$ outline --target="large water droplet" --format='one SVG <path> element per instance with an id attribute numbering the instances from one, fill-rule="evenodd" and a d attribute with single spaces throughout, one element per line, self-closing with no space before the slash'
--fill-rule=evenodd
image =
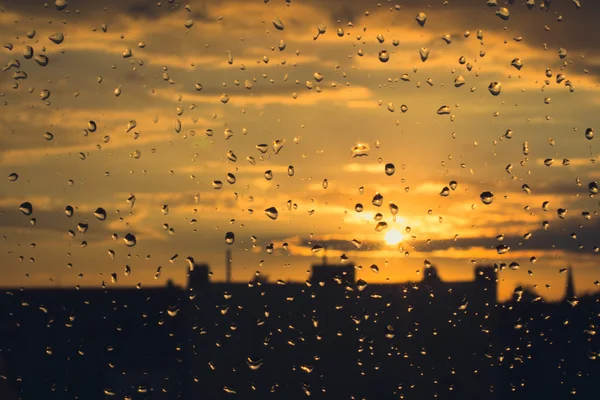
<path id="1" fill-rule="evenodd" d="M 395 168 L 394 164 L 390 163 L 387 163 L 385 166 L 385 174 L 388 176 L 392 176 L 395 172 Z"/>
<path id="2" fill-rule="evenodd" d="M 368 156 L 370 149 L 369 144 L 359 143 L 358 144 L 351 148 L 352 156 L 352 158 L 366 156 Z"/>
<path id="3" fill-rule="evenodd" d="M 107 215 L 106 211 L 102 208 L 98 207 L 94 212 L 94 216 L 99 220 L 102 221 L 106 220 L 107 216 Z"/>
<path id="4" fill-rule="evenodd" d="M 502 88 L 500 83 L 493 81 L 495 82 L 491 82 L 488 87 L 489 92 L 493 95 L 496 96 L 500 94 Z"/>
<path id="5" fill-rule="evenodd" d="M 380 232 L 384 230 L 388 227 L 388 224 L 386 222 L 380 221 L 382 222 L 378 222 L 375 228 L 375 231 Z"/>
<path id="6" fill-rule="evenodd" d="M 519 70 L 523 67 L 523 62 L 521 59 L 521 58 L 516 57 L 518 58 L 514 58 L 511 63 L 512 66 Z"/>
<path id="7" fill-rule="evenodd" d="M 31 215 L 33 211 L 33 207 L 31 203 L 29 202 L 23 202 L 19 207 L 19 209 L 23 214 L 27 216 Z"/>
<path id="8" fill-rule="evenodd" d="M 131 247 L 135 246 L 137 244 L 137 240 L 136 238 L 133 234 L 129 233 L 127 233 L 123 238 L 124 242 L 126 246 Z"/>
<path id="9" fill-rule="evenodd" d="M 586 139 L 591 140 L 594 138 L 594 132 L 592 128 L 587 128 L 585 132 L 585 135 Z"/>
<path id="10" fill-rule="evenodd" d="M 450 114 L 450 107 L 446 105 L 442 105 L 437 111 L 437 114 L 440 115 L 445 115 Z"/>
<path id="11" fill-rule="evenodd" d="M 18 180 L 19 176 L 17 173 L 10 173 L 8 177 L 8 180 L 12 182 L 14 182 Z"/>
<path id="12" fill-rule="evenodd" d="M 421 12 L 419 12 L 415 18 L 418 24 L 422 27 L 424 26 L 427 20 L 427 16 L 425 13 Z"/>
<path id="13" fill-rule="evenodd" d="M 225 242 L 229 245 L 233 244 L 235 241 L 235 236 L 233 232 L 227 232 L 225 235 Z"/>
<path id="14" fill-rule="evenodd" d="M 265 215 L 267 215 L 270 219 L 275 220 L 278 218 L 278 210 L 274 207 L 270 207 L 266 209 L 265 210 Z"/>
<path id="15" fill-rule="evenodd" d="M 500 18 L 506 21 L 507 20 L 509 20 L 510 16 L 510 11 L 505 7 L 500 7 L 496 12 L 495 14 Z"/>
<path id="16" fill-rule="evenodd" d="M 283 22 L 278 18 L 280 17 L 276 17 L 273 21 L 273 23 L 274 27 L 278 30 L 284 30 L 284 26 Z"/>
<path id="17" fill-rule="evenodd" d="M 598 194 L 599 190 L 598 185 L 596 181 L 593 181 L 588 184 L 588 186 L 589 192 L 592 194 Z"/>
<path id="18" fill-rule="evenodd" d="M 423 62 L 424 62 L 428 59 L 430 52 L 431 51 L 427 48 L 424 47 L 419 50 L 420 57 L 422 61 Z"/>
<path id="19" fill-rule="evenodd" d="M 262 359 L 258 359 L 254 360 L 249 357 L 248 359 L 247 357 L 247 363 L 248 367 L 252 370 L 256 370 L 260 368 L 262 366 L 263 362 L 263 360 Z"/>
<path id="20" fill-rule="evenodd" d="M 485 191 L 480 194 L 480 198 L 483 203 L 484 204 L 488 205 L 492 203 L 494 198 L 494 194 L 492 192 L 488 191 Z"/>
<path id="21" fill-rule="evenodd" d="M 389 61 L 389 54 L 386 50 L 382 50 L 381 52 L 380 50 L 378 57 L 380 61 L 384 63 L 388 61 Z"/>
<path id="22" fill-rule="evenodd" d="M 377 207 L 379 207 L 382 205 L 383 201 L 383 197 L 380 193 L 376 193 L 372 200 L 372 204 Z"/>
<path id="23" fill-rule="evenodd" d="M 49 39 L 56 44 L 61 44 L 64 40 L 64 34 L 59 32 L 58 32 L 49 36 Z"/>

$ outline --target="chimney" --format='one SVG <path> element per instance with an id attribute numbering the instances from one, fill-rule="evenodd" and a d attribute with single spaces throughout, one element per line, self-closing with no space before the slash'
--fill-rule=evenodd
<path id="1" fill-rule="evenodd" d="M 232 259 L 231 250 L 227 248 L 226 255 L 226 283 L 230 284 L 231 283 L 232 273 Z"/>

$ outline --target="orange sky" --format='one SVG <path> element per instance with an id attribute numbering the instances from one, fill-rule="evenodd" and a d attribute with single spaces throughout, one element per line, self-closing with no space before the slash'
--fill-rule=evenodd
<path id="1" fill-rule="evenodd" d="M 507 298 L 517 285 L 536 286 L 546 298 L 562 297 L 566 275 L 558 270 L 572 264 L 578 293 L 598 291 L 598 203 L 588 185 L 600 178 L 596 139 L 586 139 L 586 129 L 598 127 L 600 50 L 588 33 L 600 15 L 600 6 L 588 0 L 580 9 L 567 0 L 543 10 L 538 3 L 531 9 L 519 2 L 508 5 L 510 19 L 504 20 L 484 1 L 439 1 L 419 8 L 414 2 L 382 3 L 319 1 L 233 1 L 174 3 L 112 2 L 71 4 L 64 10 L 28 1 L 5 5 L 0 16 L 2 51 L 0 134 L 0 169 L 5 178 L 0 185 L 0 259 L 4 286 L 42 286 L 163 284 L 169 277 L 183 284 L 187 257 L 210 264 L 216 280 L 223 279 L 226 247 L 233 250 L 235 280 L 247 281 L 257 270 L 275 280 L 306 280 L 308 266 L 322 256 L 313 246 L 327 247 L 329 259 L 338 262 L 342 255 L 363 268 L 358 275 L 369 282 L 419 280 L 425 259 L 437 265 L 443 280 L 471 280 L 474 265 L 519 262 L 520 269 L 501 272 L 500 297 Z M 392 228 L 404 234 L 399 246 L 388 247 L 382 239 Z M 368 145 L 364 156 L 353 157 L 353 146 Z M 34 212 L 26 216 L 18 207 L 28 201 Z M 493 192 L 492 204 L 483 204 L 480 194 Z M 428 16 L 422 28 L 414 18 L 421 11 Z M 103 222 L 93 214 L 100 206 L 108 215 Z M 129 248 L 123 239 L 130 232 L 137 242 Z M 270 206 L 278 210 L 277 220 L 264 214 Z M 388 229 L 376 231 L 378 212 Z M 236 234 L 233 245 L 224 243 L 227 231 Z M 502 86 L 496 96 L 488 88 L 495 81 Z M 65 36 L 60 44 L 48 38 L 58 32 Z M 384 197 L 380 207 L 371 204 L 377 193 Z M 501 255 L 496 246 L 504 244 L 511 249 Z M 394 174 L 386 174 L 385 164 L 394 164 Z M 74 207 L 73 217 L 65 216 L 66 206 Z M 381 62 L 379 52 L 386 51 L 390 60 Z M 284 24 L 281 31 L 273 25 L 276 17 Z M 33 58 L 25 57 L 26 46 L 33 48 Z M 515 58 L 522 59 L 522 69 L 515 68 Z M 394 220 L 389 203 L 399 209 Z M 378 275 L 367 267 L 379 265 Z"/>

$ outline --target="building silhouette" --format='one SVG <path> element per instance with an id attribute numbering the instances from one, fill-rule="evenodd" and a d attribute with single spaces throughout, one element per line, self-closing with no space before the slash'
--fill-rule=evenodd
<path id="1" fill-rule="evenodd" d="M 307 397 L 322 399 L 405 399 L 418 398 L 467 399 L 592 398 L 597 391 L 599 341 L 594 333 L 598 324 L 598 296 L 581 296 L 576 303 L 548 303 L 532 300 L 523 293 L 520 301 L 497 304 L 497 267 L 476 267 L 472 281 L 446 282 L 439 278 L 435 265 L 425 269 L 423 281 L 392 284 L 372 284 L 356 278 L 353 264 L 331 265 L 326 260 L 314 266 L 308 282 L 269 283 L 263 276 L 246 283 L 211 282 L 209 266 L 197 263 L 188 269 L 187 287 L 172 286 L 138 289 L 3 289 L 0 294 L 0 399 L 226 399 L 234 395 L 244 399 L 303 399 Z M 572 270 L 568 276 L 566 295 L 574 295 Z"/>

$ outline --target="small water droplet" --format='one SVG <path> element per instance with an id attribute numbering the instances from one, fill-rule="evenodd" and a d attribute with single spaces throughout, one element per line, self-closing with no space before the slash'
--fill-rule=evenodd
<path id="1" fill-rule="evenodd" d="M 12 182 L 14 182 L 18 180 L 19 176 L 17 173 L 10 173 L 8 177 L 8 180 Z"/>

